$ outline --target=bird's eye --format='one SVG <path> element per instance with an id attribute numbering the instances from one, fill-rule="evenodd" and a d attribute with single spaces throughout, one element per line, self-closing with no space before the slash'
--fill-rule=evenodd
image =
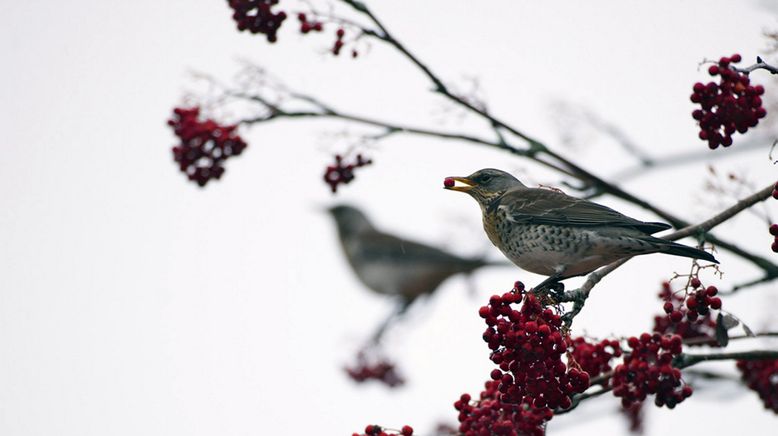
<path id="1" fill-rule="evenodd" d="M 487 183 L 491 180 L 491 176 L 487 175 L 484 175 L 480 177 L 482 183 Z"/>

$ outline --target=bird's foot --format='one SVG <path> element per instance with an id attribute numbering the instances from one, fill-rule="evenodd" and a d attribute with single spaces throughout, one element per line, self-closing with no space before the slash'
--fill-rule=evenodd
<path id="1" fill-rule="evenodd" d="M 559 301 L 564 294 L 565 287 L 563 283 L 557 279 L 551 277 L 540 283 L 540 284 L 533 288 L 532 292 L 536 294 L 548 295 L 556 301 Z"/>

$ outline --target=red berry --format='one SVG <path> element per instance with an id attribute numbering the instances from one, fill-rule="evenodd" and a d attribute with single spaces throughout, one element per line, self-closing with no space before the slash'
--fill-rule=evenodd
<path id="1" fill-rule="evenodd" d="M 701 282 L 698 277 L 693 277 L 695 278 L 692 278 L 690 283 L 692 287 L 693 288 L 697 288 L 701 286 Z"/>
<path id="2" fill-rule="evenodd" d="M 710 149 L 715 149 L 722 145 L 726 147 L 731 146 L 733 141 L 731 135 L 735 132 L 745 133 L 749 128 L 757 125 L 759 119 L 766 115 L 766 111 L 759 96 L 764 92 L 763 87 L 750 86 L 750 80 L 747 74 L 730 69 L 729 64 L 741 58 L 733 54 L 732 58 L 722 57 L 717 65 L 713 65 L 708 68 L 708 73 L 712 76 L 719 76 L 719 82 L 695 83 L 693 87 L 694 92 L 690 98 L 693 103 L 699 104 L 700 108 L 693 111 L 692 116 L 698 123 L 701 129 L 698 135 L 700 139 L 707 142 Z"/>
<path id="3" fill-rule="evenodd" d="M 444 187 L 452 187 L 455 185 L 455 181 L 454 179 L 450 177 L 446 177 L 444 180 Z"/>
<path id="4" fill-rule="evenodd" d="M 412 436 L 413 432 L 413 428 L 407 425 L 406 425 L 402 427 L 401 431 L 401 435 L 404 436 Z"/>

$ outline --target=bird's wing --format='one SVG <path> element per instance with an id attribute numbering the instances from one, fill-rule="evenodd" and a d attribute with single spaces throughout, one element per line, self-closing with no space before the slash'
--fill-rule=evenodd
<path id="1" fill-rule="evenodd" d="M 483 260 L 463 258 L 424 244 L 400 238 L 389 234 L 378 232 L 370 232 L 361 235 L 359 246 L 359 256 L 366 261 L 391 261 L 399 264 L 422 265 L 447 267 L 453 270 L 465 271 L 484 264 Z"/>
<path id="2" fill-rule="evenodd" d="M 502 208 L 506 211 L 510 220 L 519 223 L 562 225 L 587 227 L 594 226 L 606 226 L 631 227 L 650 234 L 670 228 L 668 224 L 656 222 L 643 222 L 627 216 L 608 207 L 586 200 L 576 198 L 553 190 L 534 188 L 523 188 L 510 191 L 501 196 L 493 207 Z"/>

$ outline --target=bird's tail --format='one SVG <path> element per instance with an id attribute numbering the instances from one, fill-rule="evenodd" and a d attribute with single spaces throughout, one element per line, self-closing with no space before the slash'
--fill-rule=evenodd
<path id="1" fill-rule="evenodd" d="M 678 256 L 704 260 L 718 264 L 719 263 L 711 253 L 704 251 L 700 249 L 680 244 L 671 241 L 663 240 L 659 251 L 665 253 Z"/>

